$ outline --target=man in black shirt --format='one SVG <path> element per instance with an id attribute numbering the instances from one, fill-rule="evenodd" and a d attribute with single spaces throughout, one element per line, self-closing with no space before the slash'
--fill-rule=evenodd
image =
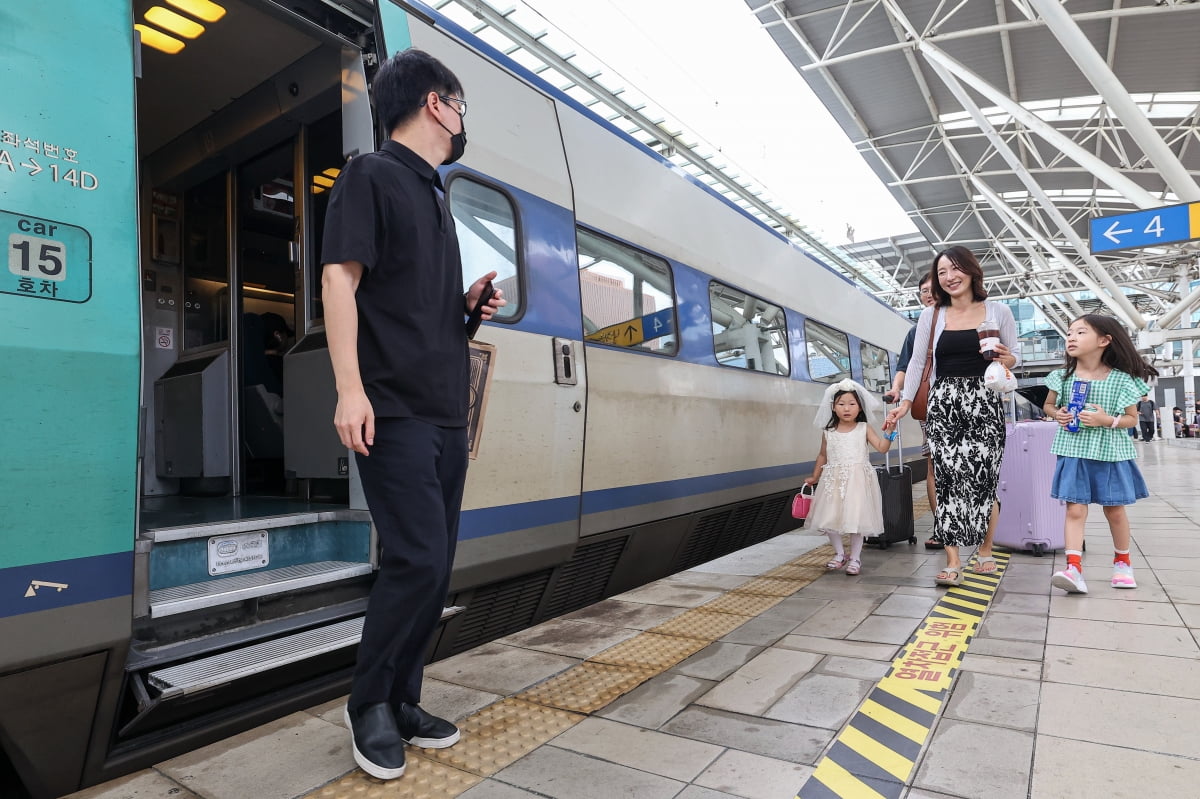
<path id="1" fill-rule="evenodd" d="M 461 83 L 443 64 L 424 52 L 410 49 L 387 60 L 372 83 L 377 115 L 390 135 L 379 151 L 354 158 L 343 169 L 332 191 L 324 232 L 322 281 L 325 322 L 338 399 L 334 422 L 343 445 L 355 451 L 363 488 L 380 539 L 380 567 L 369 601 L 346 717 L 358 766 L 377 779 L 396 779 L 405 771 L 405 743 L 428 748 L 450 747 L 460 738 L 456 726 L 419 708 L 424 653 L 447 599 L 467 463 L 468 346 L 464 320 L 496 273 L 478 279 L 464 297 L 458 241 L 436 166 L 455 162 L 465 150 L 465 104 Z M 498 290 L 481 315 L 488 320 L 505 302 Z"/>

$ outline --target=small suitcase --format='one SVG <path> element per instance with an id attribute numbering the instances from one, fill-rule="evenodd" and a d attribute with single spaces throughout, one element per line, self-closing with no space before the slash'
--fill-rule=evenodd
<path id="1" fill-rule="evenodd" d="M 886 550 L 891 544 L 907 540 L 909 544 L 916 544 L 912 493 L 913 485 L 911 468 L 903 463 L 902 439 L 898 432 L 895 443 L 897 452 L 897 465 L 893 466 L 891 462 L 891 449 L 885 455 L 885 466 L 876 468 L 881 490 L 883 507 L 884 535 L 867 537 L 866 543 Z"/>
<path id="2" fill-rule="evenodd" d="M 1006 424 L 1006 440 L 997 489 L 997 498 L 1002 505 L 994 538 L 995 544 L 1019 550 L 1030 550 L 1040 558 L 1045 552 L 1064 549 L 1065 502 L 1053 498 L 1050 493 L 1057 458 L 1050 452 L 1053 439 L 1059 427 L 1058 423 L 1047 421 L 1022 421 Z"/>

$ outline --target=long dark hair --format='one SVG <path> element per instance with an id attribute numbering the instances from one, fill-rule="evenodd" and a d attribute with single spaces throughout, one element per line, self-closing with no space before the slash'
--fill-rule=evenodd
<path id="1" fill-rule="evenodd" d="M 862 399 L 855 390 L 839 390 L 834 395 L 831 401 L 831 408 L 835 405 L 840 397 L 847 394 L 853 395 L 859 406 L 859 413 L 854 422 L 866 422 L 868 421 Z M 837 426 L 840 420 L 835 412 L 831 410 L 831 416 L 830 420 L 825 427 L 826 430 L 834 430 Z"/>
<path id="2" fill-rule="evenodd" d="M 1113 369 L 1124 372 L 1136 378 L 1146 380 L 1159 374 L 1156 368 L 1149 364 L 1137 351 L 1130 337 L 1122 325 L 1113 317 L 1100 314 L 1085 314 L 1072 321 L 1071 324 L 1082 321 L 1100 336 L 1108 336 L 1111 340 L 1110 345 L 1102 350 L 1101 362 Z M 1074 374 L 1078 364 L 1077 359 L 1067 353 L 1064 362 L 1064 377 L 1068 378 Z"/>
<path id="3" fill-rule="evenodd" d="M 932 291 L 936 306 L 948 306 L 951 302 L 950 295 L 944 291 L 937 276 L 939 260 L 944 257 L 953 263 L 961 273 L 970 277 L 973 297 L 975 301 L 981 302 L 987 299 L 987 292 L 984 286 L 983 270 L 972 251 L 962 245 L 956 245 L 943 250 L 935 255 L 929 273 L 932 283 Z"/>

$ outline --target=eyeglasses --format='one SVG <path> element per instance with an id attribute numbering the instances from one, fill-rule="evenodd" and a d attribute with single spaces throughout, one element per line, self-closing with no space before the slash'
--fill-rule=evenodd
<path id="1" fill-rule="evenodd" d="M 467 110 L 467 105 L 465 101 L 456 97 L 438 94 L 438 97 L 442 100 L 448 102 L 453 102 L 459 105 L 457 112 L 461 118 L 465 118 Z"/>

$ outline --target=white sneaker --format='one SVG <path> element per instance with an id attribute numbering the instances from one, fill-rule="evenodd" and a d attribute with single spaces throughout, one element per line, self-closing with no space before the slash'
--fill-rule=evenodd
<path id="1" fill-rule="evenodd" d="M 1087 594 L 1088 590 L 1081 573 L 1074 565 L 1069 565 L 1066 569 L 1055 573 L 1052 577 L 1052 586 L 1063 590 L 1069 593 L 1074 593 Z"/>
<path id="2" fill-rule="evenodd" d="M 1113 588 L 1133 589 L 1137 587 L 1133 572 L 1131 565 L 1121 561 L 1116 561 L 1113 566 L 1113 572 L 1111 580 L 1111 584 Z"/>

